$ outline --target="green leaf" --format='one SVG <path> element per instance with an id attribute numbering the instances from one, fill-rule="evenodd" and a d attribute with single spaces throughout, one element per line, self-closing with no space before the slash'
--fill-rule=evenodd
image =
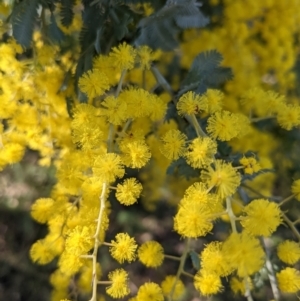
<path id="1" fill-rule="evenodd" d="M 74 15 L 73 8 L 74 4 L 74 0 L 61 0 L 61 9 L 60 13 L 62 25 L 66 26 L 64 27 L 69 27 L 71 24 L 73 20 Z"/>
<path id="2" fill-rule="evenodd" d="M 200 259 L 198 253 L 197 253 L 193 250 L 192 249 L 189 253 L 190 259 L 191 257 L 192 264 L 196 271 L 197 269 L 197 271 L 200 270 Z"/>
<path id="3" fill-rule="evenodd" d="M 53 13 L 51 13 L 50 22 L 49 26 L 48 24 L 47 32 L 50 40 L 55 43 L 55 42 L 60 43 L 65 39 L 65 35 L 62 31 L 57 25 L 56 20 Z"/>
<path id="4" fill-rule="evenodd" d="M 188 91 L 193 91 L 199 94 L 203 93 L 210 87 L 216 88 L 221 84 L 233 77 L 232 70 L 226 67 L 221 67 L 220 64 L 223 58 L 220 53 L 215 50 L 210 51 L 201 53 L 196 56 L 190 69 L 187 75 L 183 81 L 180 89 L 178 95 L 179 97 L 183 94 Z"/>
<path id="5" fill-rule="evenodd" d="M 23 0 L 15 5 L 13 9 L 10 21 L 12 25 L 12 30 L 13 36 L 19 44 L 25 48 L 29 48 L 31 43 L 35 22 L 38 15 L 37 10 L 38 0 Z"/>
<path id="6" fill-rule="evenodd" d="M 178 46 L 177 35 L 181 30 L 189 28 L 198 28 L 208 25 L 209 19 L 202 14 L 198 8 L 196 2 L 193 0 L 187 0 L 185 1 L 167 1 L 166 5 L 150 16 L 141 20 L 138 25 L 139 35 L 135 41 L 135 45 L 147 45 L 154 49 L 160 48 L 166 51 L 172 50 Z"/>
<path id="7" fill-rule="evenodd" d="M 186 162 L 183 158 L 179 158 L 178 160 L 172 162 L 168 168 L 166 173 L 169 175 L 172 175 L 183 176 L 187 179 L 199 177 L 200 171 L 199 173 L 199 169 L 194 169 L 186 163 Z"/>
<path id="8" fill-rule="evenodd" d="M 219 66 L 223 59 L 221 54 L 215 50 L 210 50 L 212 51 L 203 52 L 196 56 L 188 73 L 185 79 L 182 84 L 182 85 L 186 85 L 189 83 L 195 82 L 199 81 L 203 73 L 208 73 L 215 69 Z"/>

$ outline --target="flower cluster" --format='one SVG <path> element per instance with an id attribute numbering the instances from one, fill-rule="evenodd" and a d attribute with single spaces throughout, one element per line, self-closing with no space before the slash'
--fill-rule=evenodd
<path id="1" fill-rule="evenodd" d="M 21 160 L 27 148 L 40 153 L 39 165 L 54 166 L 56 181 L 49 196 L 37 199 L 31 206 L 31 216 L 36 222 L 47 225 L 47 235 L 32 244 L 29 252 L 32 261 L 44 265 L 54 261 L 56 269 L 51 273 L 50 282 L 53 288 L 51 301 L 71 300 L 70 287 L 76 287 L 79 295 L 91 295 L 91 301 L 98 301 L 100 292 L 118 300 L 127 296 L 136 301 L 153 301 L 193 299 L 195 293 L 205 296 L 226 293 L 227 288 L 252 300 L 268 276 L 275 301 L 280 294 L 294 294 L 300 291 L 300 274 L 297 264 L 300 259 L 300 235 L 297 226 L 299 220 L 292 221 L 287 203 L 292 199 L 300 200 L 300 187 L 297 142 L 299 138 L 296 130 L 300 125 L 299 93 L 295 89 L 295 73 L 293 69 L 299 48 L 294 42 L 299 33 L 299 0 L 282 1 L 212 0 L 210 6 L 212 12 L 220 12 L 212 18 L 212 27 L 200 31 L 183 30 L 179 52 L 165 53 L 145 45 L 130 44 L 127 30 L 136 19 L 119 20 L 121 10 L 116 14 L 114 8 L 119 6 L 132 15 L 150 11 L 149 4 L 113 3 L 107 13 L 109 19 L 92 34 L 96 39 L 85 52 L 90 53 L 99 52 L 93 57 L 75 47 L 66 51 L 62 46 L 47 43 L 39 31 L 33 33 L 33 57 L 27 60 L 21 46 L 11 39 L 0 45 L 0 170 Z M 200 50 L 208 50 L 217 48 L 224 57 L 224 65 L 232 67 L 235 77 L 221 86 L 227 69 L 222 66 L 214 73 L 207 70 L 220 62 L 217 58 L 200 66 L 190 64 Z M 162 8 L 165 26 L 187 24 L 180 1 L 173 1 Z M 68 28 L 58 22 L 58 29 L 74 39 L 83 25 L 81 36 L 87 29 L 80 12 L 86 6 L 75 0 L 73 21 Z M 107 51 L 99 50 L 98 33 L 111 24 L 120 37 L 107 41 Z M 139 23 L 138 29 L 152 29 L 152 24 L 160 15 L 156 14 Z M 191 70 L 190 78 L 199 66 L 200 77 L 185 85 L 185 69 Z M 169 268 L 163 269 L 169 260 L 174 260 L 178 269 L 174 275 L 168 275 Z M 280 236 L 281 224 L 286 224 L 295 237 Z M 142 267 L 151 271 L 146 277 L 130 277 Z M 104 9 L 99 16 L 106 15 L 105 4 L 94 1 L 88 7 Z M 157 272 L 162 282 L 156 283 L 147 277 Z M 59 3 L 50 15 L 60 14 L 63 7 Z M 191 1 L 187 5 L 189 13 L 199 8 Z M 5 4 L 0 4 L 0 16 L 8 14 Z M 141 206 L 146 211 L 149 216 L 139 216 Z M 175 13 L 179 12 L 169 25 L 169 14 Z M 280 186 L 291 181 L 291 189 Z M 156 213 L 164 216 L 153 222 Z M 191 281 L 196 289 L 190 294 Z M 193 268 L 185 262 L 191 258 Z M 163 239 L 172 239 L 171 245 Z"/>

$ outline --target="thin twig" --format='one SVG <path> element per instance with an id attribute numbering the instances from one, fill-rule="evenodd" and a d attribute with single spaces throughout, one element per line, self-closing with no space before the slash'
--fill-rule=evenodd
<path id="1" fill-rule="evenodd" d="M 272 263 L 271 264 L 270 257 L 270 253 L 267 247 L 266 240 L 264 237 L 261 241 L 265 251 L 266 257 L 266 267 L 268 272 L 268 276 L 273 294 L 274 299 L 275 301 L 279 301 L 280 299 L 280 295 L 276 278 Z"/>
<path id="2" fill-rule="evenodd" d="M 178 279 L 179 281 L 180 276 L 182 273 L 184 269 L 184 265 L 186 260 L 187 255 L 189 251 L 190 238 L 187 238 L 185 242 L 185 246 L 184 251 L 181 257 L 179 266 L 176 274 L 176 278 L 174 282 L 171 290 L 169 294 L 168 299 L 170 301 L 172 301 L 173 296 L 176 286 Z"/>

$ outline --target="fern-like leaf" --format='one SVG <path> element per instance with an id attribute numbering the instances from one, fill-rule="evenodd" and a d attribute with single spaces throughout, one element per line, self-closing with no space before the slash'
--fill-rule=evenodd
<path id="1" fill-rule="evenodd" d="M 65 35 L 62 31 L 58 26 L 56 22 L 56 20 L 53 13 L 51 13 L 50 22 L 47 29 L 48 35 L 51 41 L 55 43 L 60 43 L 64 40 L 65 36 Z"/>
<path id="2" fill-rule="evenodd" d="M 141 20 L 138 25 L 139 34 L 135 42 L 136 45 L 147 45 L 154 49 L 160 48 L 167 51 L 172 50 L 178 46 L 177 35 L 181 30 L 189 28 L 198 28 L 207 25 L 209 21 L 199 10 L 194 0 L 187 0 L 185 1 L 168 1 L 165 6 L 150 16 Z"/>
<path id="3" fill-rule="evenodd" d="M 38 0 L 24 0 L 18 3 L 14 6 L 10 20 L 12 26 L 12 30 L 13 36 L 19 44 L 25 48 L 29 48 L 31 43 L 35 22 L 38 14 L 37 11 Z"/>
<path id="4" fill-rule="evenodd" d="M 219 66 L 223 59 L 220 53 L 215 50 L 210 51 L 201 53 L 195 58 L 193 63 L 187 75 L 183 81 L 178 96 L 183 94 L 188 91 L 193 91 L 199 94 L 204 93 L 208 87 L 214 88 L 218 86 L 228 80 L 232 79 L 233 76 L 231 68 L 221 67 Z"/>
<path id="5" fill-rule="evenodd" d="M 61 19 L 62 24 L 66 27 L 69 27 L 71 24 L 73 20 L 74 15 L 73 8 L 74 4 L 74 0 L 61 0 L 61 9 L 60 13 Z"/>

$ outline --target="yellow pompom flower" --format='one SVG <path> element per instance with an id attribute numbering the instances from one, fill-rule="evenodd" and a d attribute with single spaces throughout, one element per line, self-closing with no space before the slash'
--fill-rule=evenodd
<path id="1" fill-rule="evenodd" d="M 53 287 L 58 287 L 62 289 L 67 289 L 70 283 L 70 278 L 66 277 L 66 275 L 61 272 L 61 271 L 57 269 L 50 275 L 50 282 Z"/>
<path id="2" fill-rule="evenodd" d="M 18 143 L 8 142 L 10 143 L 5 143 L 4 147 L 2 148 L 0 148 L 0 169 L 6 165 L 7 164 L 13 164 L 18 162 L 21 161 L 25 151 L 25 147 L 22 145 Z"/>
<path id="3" fill-rule="evenodd" d="M 213 156 L 216 154 L 217 150 L 217 145 L 215 141 L 208 137 L 199 137 L 197 138 L 196 138 L 189 144 L 187 153 L 186 151 L 184 155 L 186 159 L 188 164 L 192 166 L 194 168 L 201 168 L 210 164 L 213 160 Z"/>
<path id="4" fill-rule="evenodd" d="M 119 263 L 123 263 L 125 261 L 131 262 L 131 261 L 135 260 L 136 256 L 136 252 L 137 246 L 135 239 L 130 237 L 127 233 L 118 233 L 115 238 L 116 239 L 111 241 L 112 246 L 109 249 L 110 252 L 113 258 L 117 260 Z"/>
<path id="5" fill-rule="evenodd" d="M 72 139 L 74 144 L 77 144 L 86 150 L 91 149 L 97 146 L 104 140 L 103 137 L 103 133 L 99 127 L 97 123 L 100 120 L 95 120 L 96 122 L 86 123 L 83 125 L 79 127 L 74 127 L 72 130 Z"/>
<path id="6" fill-rule="evenodd" d="M 109 280 L 112 282 L 110 286 L 106 288 L 106 290 L 107 294 L 114 298 L 122 298 L 126 296 L 130 293 L 130 290 L 128 284 L 128 274 L 125 270 L 121 269 L 117 269 L 109 273 L 108 276 Z"/>
<path id="7" fill-rule="evenodd" d="M 198 271 L 194 278 L 194 285 L 195 287 L 202 295 L 207 296 L 211 295 L 216 294 L 222 290 L 222 285 L 220 277 L 216 274 L 203 271 L 199 270 L 201 271 Z"/>
<path id="8" fill-rule="evenodd" d="M 92 169 L 94 174 L 94 176 L 98 177 L 100 181 L 105 182 L 114 182 L 116 178 L 120 178 L 123 177 L 125 172 L 123 167 L 121 163 L 121 159 L 119 155 L 112 153 L 106 153 L 108 154 L 101 155 L 96 158 Z"/>
<path id="9" fill-rule="evenodd" d="M 299 201 L 300 201 L 300 178 L 299 180 L 295 180 L 292 185 L 291 189 L 293 194 L 294 194 L 296 199 Z"/>
<path id="10" fill-rule="evenodd" d="M 245 174 L 250 174 L 250 175 L 257 172 L 261 169 L 261 167 L 257 161 L 254 157 L 244 157 L 239 160 L 239 163 L 243 165 Z"/>
<path id="11" fill-rule="evenodd" d="M 162 137 L 162 141 L 163 143 L 160 149 L 163 155 L 169 159 L 174 160 L 176 160 L 184 154 L 185 149 L 185 145 L 187 137 L 181 132 L 178 130 L 174 129 L 166 132 L 166 134 Z"/>
<path id="12" fill-rule="evenodd" d="M 254 200 L 243 209 L 245 216 L 241 219 L 241 224 L 244 228 L 246 232 L 251 234 L 255 236 L 263 236 L 267 237 L 271 235 L 277 228 L 281 223 L 282 220 L 281 215 L 281 211 L 278 205 L 273 202 L 263 199 Z"/>
<path id="13" fill-rule="evenodd" d="M 114 67 L 115 67 L 121 70 L 129 70 L 133 68 L 134 66 L 135 59 L 136 55 L 136 51 L 132 46 L 127 44 L 124 42 L 124 43 L 119 45 L 118 47 L 114 47 L 110 53 L 109 56 L 114 60 L 112 60 Z"/>
<path id="14" fill-rule="evenodd" d="M 212 213 L 211 209 L 209 205 L 202 202 L 201 199 L 191 199 L 192 201 L 188 198 L 181 200 L 178 211 L 174 218 L 174 230 L 184 237 L 196 238 L 200 236 L 205 236 L 213 227 L 212 221 L 213 221 Z"/>
<path id="15" fill-rule="evenodd" d="M 114 96 L 108 96 L 101 102 L 101 106 L 105 107 L 103 108 L 105 109 L 101 110 L 100 115 L 106 116 L 107 120 L 111 123 L 115 125 L 121 125 L 127 118 L 127 105 L 126 103 L 121 101 L 119 98 L 115 98 Z"/>
<path id="16" fill-rule="evenodd" d="M 289 240 L 286 240 L 279 244 L 277 248 L 277 252 L 279 259 L 288 264 L 292 265 L 296 263 L 300 258 L 300 248 L 299 243 Z"/>
<path id="17" fill-rule="evenodd" d="M 137 301 L 163 301 L 164 299 L 163 292 L 161 288 L 158 284 L 151 282 L 150 282 L 143 284 L 139 289 L 136 298 Z"/>
<path id="18" fill-rule="evenodd" d="M 127 105 L 127 110 L 128 118 L 130 118 L 134 119 L 140 117 L 149 116 L 149 115 L 151 111 L 151 102 L 153 98 L 149 92 L 143 89 L 134 87 L 129 87 L 131 88 L 125 89 L 120 93 L 119 98 L 121 102 L 125 102 Z"/>
<path id="19" fill-rule="evenodd" d="M 152 62 L 155 57 L 155 53 L 153 52 L 151 48 L 146 45 L 141 45 L 143 46 L 138 47 L 137 52 L 137 59 L 142 70 L 149 70 Z"/>
<path id="20" fill-rule="evenodd" d="M 221 160 L 216 160 L 214 164 L 214 168 L 211 166 L 208 167 L 207 170 L 203 170 L 201 174 L 201 178 L 205 184 L 206 183 L 208 187 L 215 187 L 218 195 L 222 198 L 229 196 L 235 193 L 236 190 L 240 184 L 241 178 L 239 173 L 230 164 L 225 162 Z"/>
<path id="21" fill-rule="evenodd" d="M 185 287 L 182 281 L 181 280 L 176 278 L 176 276 L 170 275 L 169 275 L 162 281 L 161 286 L 164 296 L 167 297 L 169 296 L 172 290 L 173 290 L 172 298 L 172 300 L 176 300 L 180 299 L 183 295 L 185 290 Z M 175 284 L 174 291 L 173 288 L 174 284 Z M 175 283 L 176 280 L 176 285 Z"/>
<path id="22" fill-rule="evenodd" d="M 188 114 L 188 115 L 201 113 L 199 112 L 208 110 L 207 109 L 207 103 L 206 99 L 193 92 L 189 91 L 181 96 L 177 104 L 177 108 L 179 115 L 184 116 L 182 115 Z"/>
<path id="23" fill-rule="evenodd" d="M 117 200 L 122 204 L 128 206 L 133 204 L 137 201 L 143 188 L 141 184 L 137 182 L 135 178 L 131 178 L 124 180 L 123 184 L 119 184 L 117 185 L 116 196 Z"/>
<path id="24" fill-rule="evenodd" d="M 86 254 L 93 246 L 93 242 L 91 229 L 85 226 L 76 226 L 70 233 L 66 239 L 65 248 L 68 252 L 78 256 Z"/>
<path id="25" fill-rule="evenodd" d="M 161 98 L 154 94 L 150 94 L 150 95 L 151 106 L 149 106 L 149 111 L 147 115 L 149 115 L 150 120 L 155 122 L 163 119 L 166 113 L 167 107 L 167 106 L 166 102 L 161 99 Z"/>
<path id="26" fill-rule="evenodd" d="M 296 127 L 300 125 L 300 106 L 290 105 L 283 105 L 278 112 L 277 116 L 277 120 L 280 126 L 285 129 L 287 130 L 291 130 L 294 127 Z"/>
<path id="27" fill-rule="evenodd" d="M 227 265 L 233 270 L 237 270 L 237 275 L 242 278 L 249 276 L 259 271 L 262 267 L 264 263 L 265 254 L 260 244 L 259 240 L 244 232 L 242 233 L 232 233 L 227 240 L 223 243 L 222 248 L 222 252 Z"/>
<path id="28" fill-rule="evenodd" d="M 229 275 L 232 270 L 230 268 L 226 262 L 226 261 L 222 252 L 222 242 L 216 242 L 216 241 L 208 244 L 205 248 L 201 253 L 200 257 L 201 261 L 201 266 L 202 270 L 221 276 L 225 276 Z"/>
<path id="29" fill-rule="evenodd" d="M 282 292 L 287 293 L 296 293 L 300 288 L 300 275 L 299 271 L 294 268 L 287 267 L 276 274 L 276 276 L 278 283 L 279 288 Z"/>
<path id="30" fill-rule="evenodd" d="M 221 111 L 217 112 L 212 116 L 208 119 L 207 131 L 214 139 L 218 139 L 222 141 L 228 141 L 237 136 L 239 133 L 240 126 L 238 117 L 234 114 L 230 112 L 226 111 Z"/>
<path id="31" fill-rule="evenodd" d="M 89 123 L 93 122 L 97 113 L 97 109 L 93 106 L 88 104 L 82 103 L 77 105 L 76 105 L 72 112 L 73 114 L 73 119 L 71 123 L 71 127 L 74 129 L 75 128 L 81 127 L 86 124 Z"/>
<path id="32" fill-rule="evenodd" d="M 208 89 L 202 97 L 205 97 L 208 105 L 208 113 L 211 114 L 221 110 L 222 108 L 223 101 L 224 97 L 224 93 L 219 90 L 215 89 Z"/>
<path id="33" fill-rule="evenodd" d="M 101 96 L 105 91 L 109 89 L 108 79 L 106 75 L 104 73 L 97 69 L 93 69 L 88 71 L 81 76 L 78 83 L 80 90 L 86 94 L 90 99 L 92 99 L 97 96 Z"/>
<path id="34" fill-rule="evenodd" d="M 143 140 L 140 140 L 136 141 L 125 143 L 121 145 L 120 146 L 121 151 L 123 152 L 122 159 L 125 165 L 132 168 L 140 168 L 146 165 L 148 161 L 149 161 L 151 157 L 151 153 L 147 144 Z"/>
<path id="35" fill-rule="evenodd" d="M 146 266 L 155 268 L 160 266 L 163 262 L 164 258 L 164 252 L 163 248 L 158 242 L 154 241 L 148 241 L 141 245 L 139 249 L 138 250 L 138 257 L 141 262 Z"/>
<path id="36" fill-rule="evenodd" d="M 31 208 L 31 217 L 40 223 L 46 223 L 52 216 L 55 211 L 54 200 L 50 198 L 39 198 L 41 199 L 37 199 L 33 204 Z"/>
<path id="37" fill-rule="evenodd" d="M 51 247 L 50 247 L 48 242 L 44 239 L 43 239 L 35 242 L 31 247 L 30 252 L 30 256 L 33 261 L 38 263 L 42 265 L 50 262 L 54 259 L 55 255 L 52 251 Z"/>

